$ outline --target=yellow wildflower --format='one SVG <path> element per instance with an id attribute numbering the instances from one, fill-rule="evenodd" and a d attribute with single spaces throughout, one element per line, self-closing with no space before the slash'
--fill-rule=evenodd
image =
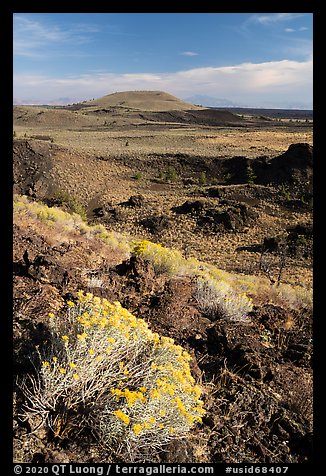
<path id="1" fill-rule="evenodd" d="M 127 425 L 129 424 L 130 420 L 129 416 L 127 415 L 119 409 L 113 412 L 115 416 L 119 419 L 124 423 Z"/>
<path id="2" fill-rule="evenodd" d="M 111 393 L 117 397 L 120 397 L 124 395 L 124 392 L 122 391 L 118 388 L 111 388 Z"/>
<path id="3" fill-rule="evenodd" d="M 65 369 L 61 367 L 59 370 L 61 374 L 66 374 L 66 370 Z"/>
<path id="4" fill-rule="evenodd" d="M 87 337 L 87 334 L 84 332 L 81 334 L 77 334 L 77 339 L 82 341 L 86 339 L 85 338 Z"/>
<path id="5" fill-rule="evenodd" d="M 155 388 L 151 390 L 150 394 L 152 399 L 159 399 L 161 396 L 160 392 Z"/>
<path id="6" fill-rule="evenodd" d="M 137 436 L 138 436 L 138 435 L 142 430 L 143 428 L 141 424 L 134 424 L 133 429 L 133 430 Z"/>
<path id="7" fill-rule="evenodd" d="M 79 375 L 76 373 L 75 374 L 74 372 L 73 377 L 76 381 L 80 379 Z"/>
<path id="8" fill-rule="evenodd" d="M 69 363 L 70 368 L 76 368 L 76 364 L 71 362 L 72 363 Z"/>

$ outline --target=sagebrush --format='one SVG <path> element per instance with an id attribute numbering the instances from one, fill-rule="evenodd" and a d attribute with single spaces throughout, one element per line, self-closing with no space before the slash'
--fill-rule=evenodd
<path id="1" fill-rule="evenodd" d="M 173 439 L 184 437 L 195 424 L 200 422 L 205 412 L 201 398 L 202 390 L 192 377 L 189 364 L 191 357 L 181 346 L 175 344 L 173 340 L 151 331 L 145 321 L 132 315 L 117 302 L 113 303 L 79 291 L 77 302 L 69 302 L 66 314 L 62 316 L 50 315 L 50 340 L 41 348 L 37 348 L 34 357 L 34 364 L 38 374 L 20 383 L 27 399 L 23 414 L 25 418 L 41 417 L 43 424 L 55 437 L 76 438 L 81 434 L 90 433 L 111 459 L 119 459 L 126 462 L 150 461 L 153 455 Z"/>

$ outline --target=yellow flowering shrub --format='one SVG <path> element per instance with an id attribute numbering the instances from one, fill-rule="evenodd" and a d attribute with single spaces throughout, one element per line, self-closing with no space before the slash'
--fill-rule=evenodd
<path id="1" fill-rule="evenodd" d="M 117 233 L 113 232 L 108 232 L 102 224 L 94 225 L 88 225 L 80 215 L 76 213 L 71 213 L 64 211 L 57 207 L 49 207 L 42 203 L 34 201 L 30 201 L 26 196 L 14 195 L 14 214 L 25 215 L 33 219 L 39 220 L 49 226 L 54 226 L 58 225 L 62 226 L 65 230 L 78 232 L 82 235 L 89 237 L 95 236 L 114 249 L 119 249 L 129 254 L 130 247 L 128 238 Z"/>
<path id="2" fill-rule="evenodd" d="M 118 457 L 126 461 L 144 461 L 173 439 L 182 437 L 200 420 L 205 412 L 201 395 L 202 390 L 192 377 L 189 364 L 191 357 L 181 346 L 175 344 L 173 340 L 151 331 L 145 321 L 132 315 L 118 302 L 112 302 L 79 291 L 75 305 L 68 304 L 65 315 L 50 318 L 51 339 L 49 343 L 36 351 L 37 362 L 33 365 L 39 369 L 38 379 L 32 378 L 32 385 L 23 385 L 27 401 L 25 412 L 41 415 L 46 425 L 58 436 L 74 437 L 84 431 L 90 430 L 102 447 L 107 449 L 109 457 Z"/>
<path id="3" fill-rule="evenodd" d="M 155 270 L 158 274 L 162 273 L 175 274 L 180 273 L 180 269 L 184 267 L 186 261 L 178 250 L 170 249 L 163 247 L 162 245 L 153 243 L 147 240 L 143 240 L 138 242 L 135 242 L 132 251 L 136 255 L 140 256 L 149 261 L 153 264 Z"/>
<path id="4" fill-rule="evenodd" d="M 220 318 L 226 318 L 237 321 L 243 321 L 247 320 L 247 315 L 252 309 L 252 300 L 246 296 L 245 292 L 238 292 L 235 290 L 240 288 L 240 283 L 236 283 L 233 287 L 230 282 L 226 282 L 230 274 L 210 265 L 202 263 L 195 259 L 186 259 L 182 257 L 181 253 L 176 250 L 171 250 L 145 240 L 135 244 L 132 250 L 134 254 L 140 256 L 149 261 L 153 264 L 155 270 L 161 272 L 173 272 L 174 274 L 196 276 L 194 288 L 194 295 L 196 298 L 200 309 L 213 319 Z"/>

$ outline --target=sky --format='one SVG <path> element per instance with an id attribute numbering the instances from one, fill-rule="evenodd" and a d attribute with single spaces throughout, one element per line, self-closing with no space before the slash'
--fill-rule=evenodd
<path id="1" fill-rule="evenodd" d="M 192 98 L 195 103 L 214 105 L 214 98 L 224 105 L 231 104 L 240 107 L 287 108 L 312 109 L 312 85 L 313 13 L 307 13 L 20 13 L 13 14 L 14 33 L 13 38 L 13 83 L 15 104 L 66 104 L 96 98 L 119 91 L 144 90 L 157 90 L 167 92 L 181 99 Z"/>

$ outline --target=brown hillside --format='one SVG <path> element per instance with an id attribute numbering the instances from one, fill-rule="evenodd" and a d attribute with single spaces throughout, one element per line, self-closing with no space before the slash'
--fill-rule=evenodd
<path id="1" fill-rule="evenodd" d="M 96 124 L 96 119 L 90 116 L 86 116 L 82 114 L 78 114 L 74 111 L 62 109 L 57 109 L 44 107 L 26 106 L 14 106 L 13 113 L 14 125 L 25 127 L 31 126 L 35 127 L 56 128 L 73 128 L 87 126 L 91 126 Z"/>
<path id="2" fill-rule="evenodd" d="M 204 108 L 185 102 L 170 94 L 160 91 L 127 91 L 125 92 L 119 92 L 104 96 L 100 98 L 84 103 L 84 106 L 106 107 L 121 107 L 146 111 L 194 110 L 202 110 Z"/>

